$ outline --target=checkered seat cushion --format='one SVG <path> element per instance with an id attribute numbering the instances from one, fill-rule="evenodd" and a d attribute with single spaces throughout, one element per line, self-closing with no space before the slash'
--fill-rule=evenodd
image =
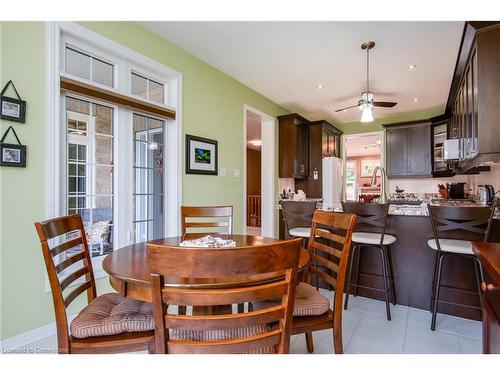
<path id="1" fill-rule="evenodd" d="M 123 297 L 116 293 L 110 293 L 99 296 L 83 309 L 71 322 L 70 329 L 72 336 L 76 338 L 83 338 L 101 336 L 115 335 L 128 332 L 141 332 L 154 330 L 154 321 L 152 308 L 151 304 L 128 297 Z"/>
<path id="2" fill-rule="evenodd" d="M 293 316 L 312 316 L 321 315 L 325 313 L 329 310 L 330 306 L 329 300 L 321 294 L 311 285 L 300 281 L 296 288 L 296 291 Z M 255 310 L 256 310 L 272 306 L 277 304 L 278 300 L 273 299 L 269 300 L 252 302 Z"/>

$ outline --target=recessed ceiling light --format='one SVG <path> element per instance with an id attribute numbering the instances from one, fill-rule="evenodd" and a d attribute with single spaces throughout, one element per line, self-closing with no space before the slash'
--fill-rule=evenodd
<path id="1" fill-rule="evenodd" d="M 342 111 L 344 113 L 348 111 L 345 109 Z"/>
<path id="2" fill-rule="evenodd" d="M 323 85 L 322 84 L 318 84 L 316 87 L 319 89 L 322 89 L 323 87 Z"/>
<path id="3" fill-rule="evenodd" d="M 421 99 L 418 98 L 415 98 L 414 97 L 413 102 L 417 102 Z"/>
<path id="4" fill-rule="evenodd" d="M 406 67 L 408 70 L 412 70 L 416 68 L 417 66 L 413 64 L 409 65 Z"/>

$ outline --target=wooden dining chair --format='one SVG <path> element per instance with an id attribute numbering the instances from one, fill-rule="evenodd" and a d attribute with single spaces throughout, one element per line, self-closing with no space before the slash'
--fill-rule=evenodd
<path id="1" fill-rule="evenodd" d="M 299 239 L 279 243 L 234 249 L 226 248 L 210 248 L 202 249 L 171 247 L 163 245 L 148 244 L 148 256 L 151 272 L 151 289 L 156 330 L 155 335 L 155 353 L 261 353 L 289 353 L 290 329 L 301 244 Z M 278 297 L 280 302 L 271 308 L 234 314 L 212 315 L 181 315 L 168 313 L 169 304 L 178 305 L 211 306 L 233 304 Z M 191 279 L 210 279 L 210 287 L 201 288 L 183 287 L 182 280 Z M 174 287 L 164 285 L 165 274 L 170 280 L 178 278 L 180 283 Z"/>
<path id="2" fill-rule="evenodd" d="M 203 234 L 232 234 L 232 226 L 233 206 L 181 206 L 181 227 L 183 239 L 190 233 Z"/>
<path id="3" fill-rule="evenodd" d="M 314 351 L 312 332 L 327 329 L 333 329 L 333 337 L 335 354 L 343 354 L 342 331 L 342 304 L 344 288 L 346 281 L 346 270 L 349 259 L 352 233 L 356 222 L 356 215 L 316 210 L 313 216 L 311 231 L 308 247 L 311 258 L 306 279 L 307 283 L 300 283 L 297 288 L 292 329 L 292 335 L 305 333 L 308 353 Z M 333 299 L 333 309 L 330 309 L 329 301 L 314 288 L 310 285 L 312 274 L 321 279 L 332 287 L 334 292 Z M 320 230 L 325 227 L 328 231 Z"/>
<path id="4" fill-rule="evenodd" d="M 85 353 L 89 354 L 126 352 L 147 350 L 151 351 L 154 343 L 154 322 L 151 304 L 112 293 L 97 296 L 94 275 L 83 223 L 81 217 L 77 214 L 35 223 L 41 246 L 51 288 L 56 320 L 58 347 L 58 353 L 65 354 Z M 69 329 L 66 309 L 80 294 L 87 293 L 87 306 L 73 319 Z M 83 284 L 77 282 L 84 277 Z M 68 288 L 72 290 L 68 293 L 64 293 Z"/>

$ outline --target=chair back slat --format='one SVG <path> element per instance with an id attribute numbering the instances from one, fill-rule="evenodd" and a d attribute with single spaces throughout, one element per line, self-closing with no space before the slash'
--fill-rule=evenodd
<path id="1" fill-rule="evenodd" d="M 196 289 L 164 288 L 162 293 L 165 303 L 170 305 L 193 306 L 210 306 L 214 305 L 214 298 L 218 305 L 226 305 L 255 300 L 261 300 L 283 295 L 287 292 L 288 284 L 285 280 L 271 283 L 267 283 L 263 285 L 258 285 L 250 287 L 215 289 L 211 290 L 207 289 Z"/>
<path id="2" fill-rule="evenodd" d="M 183 238 L 190 233 L 203 234 L 211 234 L 215 233 L 226 234 L 232 234 L 232 226 L 233 206 L 181 206 L 181 229 Z"/>
<path id="3" fill-rule="evenodd" d="M 301 244 L 301 240 L 297 239 L 270 244 L 238 248 L 184 248 L 165 245 L 148 244 L 148 258 L 151 271 L 151 282 L 156 330 L 155 335 L 155 348 L 157 353 L 239 353 L 273 349 L 280 353 L 288 353 L 293 304 Z M 274 298 L 278 298 L 278 305 L 254 312 L 222 315 L 175 315 L 168 312 L 168 305 L 193 306 L 205 306 L 228 305 Z M 183 287 L 182 283 L 175 287 L 163 285 L 166 274 L 170 279 L 210 279 L 210 287 L 201 288 Z M 248 337 L 221 339 L 217 332 L 228 330 L 232 332 L 252 331 L 251 327 L 261 327 Z M 213 335 L 209 342 L 197 340 L 191 336 L 186 336 L 188 332 L 197 337 L 204 335 Z M 231 284 L 224 284 L 224 280 L 231 280 Z"/>
<path id="4" fill-rule="evenodd" d="M 311 225 L 313 214 L 316 209 L 317 203 L 313 201 L 314 202 L 281 201 L 280 203 L 287 232 L 294 228 L 301 227 L 310 227 Z"/>
<path id="5" fill-rule="evenodd" d="M 264 348 L 279 346 L 281 342 L 282 331 L 278 329 L 265 333 L 253 336 L 249 338 L 226 340 L 223 342 L 206 342 L 184 341 L 172 340 L 167 343 L 168 353 L 173 354 L 235 354 L 255 351 Z"/>
<path id="6" fill-rule="evenodd" d="M 61 351 L 69 353 L 69 334 L 66 307 L 80 295 L 86 291 L 88 304 L 95 299 L 97 295 L 91 260 L 84 227 L 81 216 L 77 214 L 52 219 L 34 224 L 38 234 L 51 289 L 56 319 L 58 346 Z M 65 297 L 62 292 L 83 276 L 86 281 L 79 285 Z M 75 265 L 80 261 L 83 263 L 82 267 L 65 275 L 70 266 Z M 51 243 L 63 239 L 68 239 L 64 242 L 51 247 Z M 56 266 L 56 259 L 66 256 L 68 257 L 59 261 Z"/>
<path id="7" fill-rule="evenodd" d="M 491 223 L 493 219 L 494 212 L 494 208 L 490 207 L 461 207 L 437 206 L 428 204 L 428 209 L 432 225 L 433 237 L 437 239 L 437 245 L 439 250 L 441 249 L 439 239 L 464 239 L 464 237 L 471 241 L 488 241 L 490 235 Z"/>
<path id="8" fill-rule="evenodd" d="M 279 305 L 259 310 L 235 315 L 231 314 L 202 316 L 178 315 L 177 316 L 171 315 L 165 317 L 165 327 L 169 329 L 188 330 L 209 330 L 232 329 L 244 326 L 253 326 L 275 322 L 283 318 L 286 309 L 281 305 Z"/>
<path id="9" fill-rule="evenodd" d="M 312 220 L 312 233 L 316 235 L 309 237 L 308 250 L 311 255 L 311 261 L 309 265 L 308 281 L 310 282 L 310 276 L 314 275 L 332 286 L 334 292 L 334 310 L 340 314 L 342 310 L 342 299 L 346 276 L 346 270 L 349 259 L 351 244 L 351 240 L 353 229 L 356 223 L 357 216 L 353 214 L 319 211 L 321 210 L 316 210 Z M 321 231 L 319 228 L 327 229 L 328 232 Z"/>

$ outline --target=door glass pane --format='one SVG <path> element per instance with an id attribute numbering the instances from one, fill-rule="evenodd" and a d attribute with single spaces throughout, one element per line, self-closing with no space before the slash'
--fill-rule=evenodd
<path id="1" fill-rule="evenodd" d="M 92 257 L 101 256 L 113 251 L 113 112 L 112 108 L 75 98 L 67 97 L 66 104 L 66 111 L 68 139 L 67 182 L 67 214 L 79 213 L 83 220 L 90 251 Z"/>
<path id="2" fill-rule="evenodd" d="M 163 237 L 164 231 L 164 222 L 163 205 L 164 199 L 163 156 L 164 152 L 163 139 L 163 132 L 164 122 L 160 120 L 141 115 L 134 114 L 133 123 L 134 135 L 133 133 L 134 143 L 134 197 L 133 201 L 135 216 L 134 220 L 135 228 L 135 241 L 137 242 L 159 238 Z"/>

